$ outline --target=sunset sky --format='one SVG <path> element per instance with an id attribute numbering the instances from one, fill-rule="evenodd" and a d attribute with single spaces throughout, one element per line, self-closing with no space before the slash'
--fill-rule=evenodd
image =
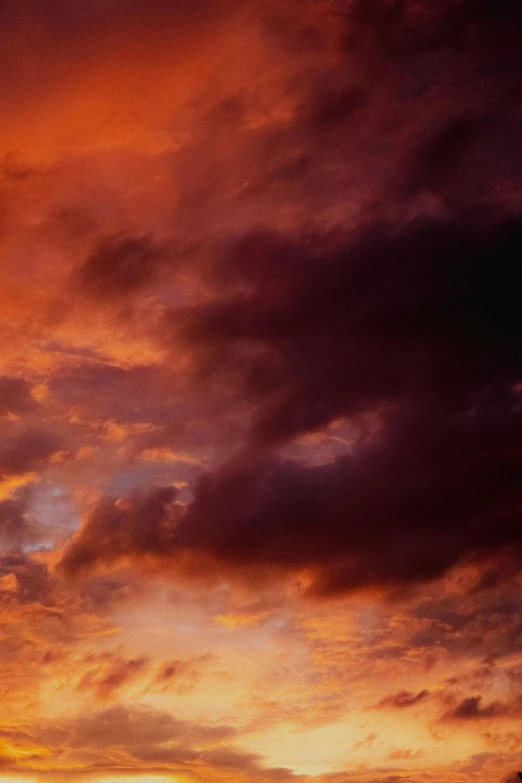
<path id="1" fill-rule="evenodd" d="M 511 783 L 522 762 L 522 6 L 520 0 L 1 0 L 0 5 L 0 783 Z"/>

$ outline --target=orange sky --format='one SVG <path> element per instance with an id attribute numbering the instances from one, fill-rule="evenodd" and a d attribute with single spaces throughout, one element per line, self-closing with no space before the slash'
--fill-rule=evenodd
<path id="1" fill-rule="evenodd" d="M 522 763 L 522 449 L 522 330 L 521 11 L 516 0 L 273 0 L 5 0 L 0 11 L 0 190 L 0 620 L 0 781 L 26 783 L 441 783 L 513 783 Z"/>

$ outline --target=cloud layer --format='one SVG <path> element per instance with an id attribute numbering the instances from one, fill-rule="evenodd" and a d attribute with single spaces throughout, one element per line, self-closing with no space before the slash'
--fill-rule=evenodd
<path id="1" fill-rule="evenodd" d="M 0 88 L 5 119 L 0 130 L 0 486 L 0 764 L 5 781 L 145 780 L 220 781 L 315 779 L 317 783 L 507 782 L 519 765 L 521 692 L 522 325 L 521 8 L 515 0 L 251 0 L 40 2 L 7 0 L 1 7 Z"/>

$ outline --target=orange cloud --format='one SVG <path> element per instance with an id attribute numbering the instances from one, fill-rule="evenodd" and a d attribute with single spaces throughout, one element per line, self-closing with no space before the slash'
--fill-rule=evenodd
<path id="1" fill-rule="evenodd" d="M 36 783 L 102 783 L 115 780 L 250 783 L 296 780 L 311 783 L 510 783 L 519 763 L 522 684 L 521 513 L 521 256 L 520 107 L 522 12 L 518 1 L 355 0 L 96 0 L 90 3 L 5 0 L 2 5 L 0 175 L 0 779 Z"/>

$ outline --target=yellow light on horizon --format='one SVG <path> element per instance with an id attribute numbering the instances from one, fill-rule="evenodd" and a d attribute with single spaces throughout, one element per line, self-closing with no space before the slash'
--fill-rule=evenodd
<path id="1" fill-rule="evenodd" d="M 39 783 L 35 779 L 31 779 L 16 777 L 8 777 L 0 776 L 0 783 Z"/>
<path id="2" fill-rule="evenodd" d="M 128 774 L 125 776 L 118 776 L 93 780 L 93 783 L 177 783 L 180 779 L 176 776 L 138 775 L 129 776 Z"/>

